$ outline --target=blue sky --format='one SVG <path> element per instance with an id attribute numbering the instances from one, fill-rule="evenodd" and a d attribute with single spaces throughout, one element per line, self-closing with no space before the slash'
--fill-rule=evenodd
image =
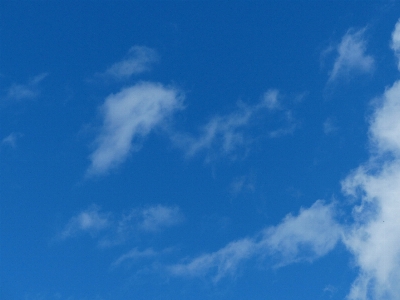
<path id="1" fill-rule="evenodd" d="M 400 299 L 400 75 L 400 7 L 397 1 L 366 2 L 362 1 L 173 2 L 99 1 L 2 1 L 0 13 L 1 207 L 1 294 L 4 299 L 44 300 L 181 299 Z"/>

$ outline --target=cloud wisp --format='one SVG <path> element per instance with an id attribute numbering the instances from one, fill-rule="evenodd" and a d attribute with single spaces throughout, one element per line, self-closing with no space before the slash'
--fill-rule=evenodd
<path id="1" fill-rule="evenodd" d="M 238 109 L 230 114 L 222 116 L 215 116 L 207 123 L 202 127 L 198 136 L 194 136 L 186 133 L 173 133 L 171 137 L 174 144 L 185 151 L 186 155 L 190 157 L 204 150 L 217 149 L 224 154 L 229 154 L 249 142 L 247 135 L 249 127 L 252 127 L 256 121 L 260 116 L 267 117 L 267 112 L 273 112 L 280 111 L 285 117 L 285 127 L 270 132 L 270 137 L 275 137 L 279 135 L 290 134 L 294 129 L 293 120 L 289 111 L 283 110 L 280 101 L 280 96 L 278 90 L 272 89 L 265 93 L 259 102 L 253 105 L 247 105 L 241 102 L 238 105 Z"/>
<path id="2" fill-rule="evenodd" d="M 82 233 L 88 233 L 92 235 L 95 235 L 104 230 L 110 227 L 112 222 L 110 213 L 104 213 L 100 212 L 100 207 L 93 205 L 86 210 L 81 212 L 75 216 L 71 218 L 65 227 L 63 231 L 59 235 L 61 239 L 65 239 L 70 238 Z"/>
<path id="3" fill-rule="evenodd" d="M 391 47 L 394 52 L 396 57 L 398 61 L 398 68 L 400 72 L 400 18 L 399 20 L 395 26 L 395 30 L 393 31 L 392 36 Z"/>
<path id="4" fill-rule="evenodd" d="M 332 82 L 336 80 L 340 77 L 344 77 L 348 78 L 351 74 L 355 72 L 364 73 L 369 73 L 373 70 L 374 66 L 374 60 L 372 56 L 366 54 L 366 41 L 364 37 L 365 28 L 358 31 L 350 30 L 344 35 L 341 41 L 337 46 L 336 50 L 337 52 L 337 56 L 330 74 L 328 82 Z"/>
<path id="5" fill-rule="evenodd" d="M 47 73 L 43 73 L 36 76 L 32 79 L 26 84 L 13 84 L 9 89 L 7 93 L 7 99 L 19 101 L 23 100 L 27 100 L 36 98 L 40 93 L 39 89 L 39 85 L 48 75 Z"/>
<path id="6" fill-rule="evenodd" d="M 86 175 L 101 175 L 125 161 L 131 151 L 140 148 L 140 140 L 149 134 L 151 131 L 164 122 L 176 111 L 182 108 L 182 102 L 183 98 L 177 89 L 157 83 L 147 82 L 140 82 L 133 86 L 122 89 L 119 93 L 109 95 L 105 101 L 101 108 L 103 119 L 103 124 L 100 133 L 95 142 L 95 149 L 90 156 L 91 164 Z"/>
<path id="7" fill-rule="evenodd" d="M 158 255 L 158 253 L 151 248 L 148 248 L 142 251 L 141 251 L 136 247 L 134 248 L 128 252 L 122 255 L 112 263 L 112 266 L 116 267 L 127 261 L 139 260 L 140 259 L 146 258 L 150 258 Z"/>
<path id="8" fill-rule="evenodd" d="M 226 276 L 235 274 L 239 266 L 245 262 L 253 258 L 261 258 L 267 255 L 274 257 L 276 260 L 276 266 L 280 266 L 299 261 L 312 261 L 317 258 L 326 254 L 334 247 L 339 240 L 341 235 L 341 228 L 337 224 L 335 220 L 335 214 L 333 204 L 327 205 L 321 201 L 317 201 L 309 209 L 301 209 L 297 216 L 289 215 L 278 225 L 274 227 L 268 227 L 263 230 L 254 237 L 247 237 L 230 243 L 216 252 L 204 254 L 192 259 L 170 266 L 169 269 L 172 274 L 178 276 L 202 276 L 210 274 L 215 282 Z"/>
<path id="9" fill-rule="evenodd" d="M 111 212 L 102 212 L 99 206 L 94 205 L 72 217 L 58 236 L 62 241 L 83 234 L 88 234 L 97 239 L 99 247 L 108 247 L 124 243 L 127 240 L 134 234 L 144 234 L 160 232 L 164 229 L 175 226 L 183 221 L 183 215 L 178 207 L 174 206 L 155 205 L 142 209 L 133 209 L 127 214 L 123 214 L 119 216 Z"/>
<path id="10" fill-rule="evenodd" d="M 156 51 L 150 48 L 143 46 L 133 46 L 129 51 L 127 56 L 123 60 L 112 65 L 103 75 L 111 77 L 119 80 L 126 79 L 130 77 L 150 70 L 152 64 L 158 61 L 158 55 Z"/>

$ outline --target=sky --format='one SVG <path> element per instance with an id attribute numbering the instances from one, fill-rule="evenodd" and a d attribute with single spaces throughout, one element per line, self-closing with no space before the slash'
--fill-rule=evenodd
<path id="1" fill-rule="evenodd" d="M 2 299 L 19 300 L 225 299 L 303 299 L 400 300 L 400 3 L 396 1 L 71 1 L 0 1 L 0 179 L 0 291 Z"/>

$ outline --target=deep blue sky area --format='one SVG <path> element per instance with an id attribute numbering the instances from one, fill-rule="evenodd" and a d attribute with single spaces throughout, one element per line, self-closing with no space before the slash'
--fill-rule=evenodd
<path id="1" fill-rule="evenodd" d="M 3 1 L 0 7 L 0 298 L 10 300 L 238 299 L 347 299 L 351 300 L 400 299 L 400 224 L 398 220 L 400 185 L 400 3 L 393 1 Z"/>

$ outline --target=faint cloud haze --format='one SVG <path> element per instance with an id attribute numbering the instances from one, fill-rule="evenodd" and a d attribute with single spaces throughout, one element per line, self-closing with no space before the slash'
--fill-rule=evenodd
<path id="1" fill-rule="evenodd" d="M 99 206 L 93 205 L 70 219 L 65 227 L 58 236 L 62 240 L 74 237 L 80 234 L 88 233 L 97 239 L 99 247 L 108 247 L 125 243 L 133 234 L 146 233 L 155 233 L 167 228 L 174 226 L 182 222 L 184 218 L 182 213 L 178 206 L 174 206 L 156 205 L 141 209 L 133 209 L 127 214 L 122 214 L 119 216 L 111 212 L 102 212 Z"/>
<path id="2" fill-rule="evenodd" d="M 105 71 L 104 75 L 112 77 L 118 79 L 125 79 L 130 77 L 130 76 L 139 74 L 150 70 L 152 64 L 158 61 L 158 55 L 156 51 L 150 48 L 143 46 L 133 46 L 129 51 L 127 56 L 123 60 L 118 62 L 114 64 L 108 69 Z"/>
<path id="3" fill-rule="evenodd" d="M 43 73 L 34 77 L 33 79 L 29 80 L 27 84 L 13 84 L 9 89 L 7 94 L 7 98 L 11 100 L 18 100 L 31 99 L 35 98 L 40 94 L 39 85 L 48 75 L 48 73 Z"/>

